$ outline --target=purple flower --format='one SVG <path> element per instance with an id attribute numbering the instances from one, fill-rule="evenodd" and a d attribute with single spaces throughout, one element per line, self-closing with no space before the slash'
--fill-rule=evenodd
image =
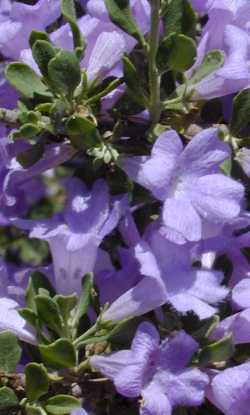
<path id="1" fill-rule="evenodd" d="M 0 297 L 0 331 L 10 331 L 16 335 L 20 339 L 24 341 L 32 344 L 36 344 L 36 338 L 27 326 L 26 322 L 19 314 L 17 309 L 21 307 L 17 302 L 7 297 Z"/>
<path id="2" fill-rule="evenodd" d="M 48 241 L 52 253 L 56 285 L 58 292 L 65 294 L 70 294 L 74 292 L 81 293 L 81 279 L 85 274 L 94 270 L 98 252 L 98 248 L 105 236 L 109 234 L 117 225 L 123 212 L 127 204 L 126 198 L 117 199 L 111 202 L 108 190 L 106 183 L 102 180 L 96 181 L 91 192 L 77 177 L 70 180 L 68 187 L 68 199 L 64 210 L 63 215 L 57 215 L 50 219 L 38 221 L 17 221 L 18 226 L 31 230 L 30 237 Z"/>
<path id="3" fill-rule="evenodd" d="M 142 323 L 139 327 L 137 331 L 130 350 L 119 351 L 106 356 L 94 356 L 90 358 L 90 362 L 93 367 L 112 380 L 117 390 L 120 394 L 130 398 L 142 397 L 142 402 L 140 408 L 140 415 L 171 415 L 174 407 L 179 405 L 184 406 L 189 406 L 200 405 L 204 398 L 204 390 L 208 383 L 208 376 L 197 369 L 190 367 L 186 367 L 190 362 L 193 355 L 198 349 L 198 344 L 188 335 L 183 331 L 178 332 L 174 338 L 169 338 L 160 343 L 159 335 L 154 326 L 149 323 Z"/>
<path id="4" fill-rule="evenodd" d="M 227 334 L 232 333 L 233 335 L 233 340 L 235 344 L 242 344 L 250 342 L 250 277 L 244 279 L 236 285 L 232 291 L 232 302 L 235 308 L 239 310 L 243 310 L 231 315 L 220 322 L 220 323 L 213 332 L 212 335 L 213 338 L 218 339 L 223 337 Z"/>
<path id="5" fill-rule="evenodd" d="M 223 274 L 214 270 L 203 268 L 196 268 L 191 265 L 194 259 L 190 245 L 180 246 L 170 242 L 165 237 L 165 228 L 153 226 L 153 229 L 147 231 L 144 240 L 140 240 L 129 252 L 132 258 L 136 259 L 137 263 L 130 261 L 131 265 L 130 277 L 132 276 L 135 285 L 130 288 L 114 301 L 102 317 L 106 320 L 120 320 L 130 316 L 141 315 L 147 312 L 155 309 L 166 303 L 170 303 L 177 311 L 184 314 L 191 311 L 198 315 L 200 319 L 208 318 L 216 312 L 216 305 L 226 298 L 229 289 L 220 285 L 223 278 Z M 141 276 L 138 282 L 138 275 L 142 275 Z"/>
<path id="6" fill-rule="evenodd" d="M 120 250 L 121 268 L 117 273 L 109 267 L 106 273 L 99 275 L 97 280 L 100 285 L 100 293 L 111 305 L 102 317 L 106 320 L 120 320 L 130 316 L 138 316 L 155 309 L 168 302 L 181 313 L 192 311 L 201 318 L 208 318 L 216 312 L 216 305 L 226 298 L 229 290 L 221 285 L 223 274 L 213 270 L 211 266 L 204 265 L 199 268 L 192 266 L 193 262 L 200 260 L 200 254 L 196 245 L 187 244 L 183 246 L 177 245 L 168 241 L 165 236 L 165 228 L 160 226 L 159 222 L 155 222 L 146 229 L 143 239 L 140 237 L 131 213 L 127 212 L 119 227 L 125 242 L 130 248 Z"/>
<path id="7" fill-rule="evenodd" d="M 250 14 L 250 8 L 248 0 L 231 1 L 229 0 L 215 0 L 205 2 L 197 0 L 192 0 L 198 11 L 203 11 L 208 10 L 208 22 L 204 27 L 201 39 L 198 48 L 198 56 L 195 64 L 194 69 L 199 65 L 208 51 L 215 49 L 219 49 L 223 51 L 225 55 L 225 61 L 223 66 L 202 80 L 193 87 L 196 91 L 195 97 L 206 98 L 210 98 L 224 96 L 238 91 L 248 86 L 250 79 L 250 75 L 248 63 L 249 57 L 249 51 L 248 26 Z"/>
<path id="8" fill-rule="evenodd" d="M 193 8 L 199 13 L 205 13 L 207 10 L 209 6 L 213 0 L 191 0 L 190 2 Z"/>
<path id="9" fill-rule="evenodd" d="M 208 396 L 209 400 L 222 411 L 223 414 L 228 415 L 249 415 L 250 395 L 250 363 L 248 362 L 225 370 L 215 376 L 212 381 Z"/>
<path id="10" fill-rule="evenodd" d="M 34 344 L 36 343 L 36 339 L 32 331 L 28 328 L 25 320 L 19 315 L 18 310 L 22 304 L 28 275 L 29 269 L 17 270 L 9 266 L 2 260 L 0 260 L 0 331 L 10 331 L 12 332 L 23 341 Z"/>
<path id="11" fill-rule="evenodd" d="M 243 309 L 250 308 L 250 275 L 248 275 L 248 278 L 246 278 L 239 282 L 234 288 L 232 292 L 232 300 L 238 309 Z"/>
<path id="12" fill-rule="evenodd" d="M 39 200 L 44 193 L 44 187 L 38 177 L 40 174 L 68 160 L 75 154 L 76 150 L 66 143 L 58 145 L 51 144 L 46 147 L 42 158 L 31 167 L 27 168 L 22 167 L 16 160 L 16 155 L 21 152 L 27 150 L 30 145 L 22 141 L 11 143 L 8 139 L 2 138 L 0 141 L 0 159 L 1 163 L 0 170 L 0 190 L 1 188 L 0 204 L 3 214 L 6 219 L 22 216 L 26 211 L 29 204 Z"/>
<path id="13" fill-rule="evenodd" d="M 96 40 L 95 44 L 91 51 L 91 54 L 88 59 L 88 61 L 86 57 L 82 63 L 85 66 L 89 81 L 92 81 L 99 78 L 102 79 L 109 74 L 114 67 L 120 62 L 126 50 L 126 46 L 124 38 L 116 31 L 111 32 L 104 32 L 100 34 Z M 118 67 L 116 67 L 116 72 L 114 69 L 111 74 L 114 76 L 122 77 L 122 73 Z"/>
<path id="14" fill-rule="evenodd" d="M 151 191 L 156 198 L 164 202 L 162 216 L 168 238 L 177 243 L 181 244 L 187 241 L 198 241 L 203 238 L 204 224 L 219 226 L 235 218 L 239 215 L 244 192 L 243 186 L 220 172 L 219 166 L 229 155 L 229 148 L 218 139 L 217 129 L 208 129 L 195 136 L 189 144 L 184 148 L 182 143 L 175 131 L 164 132 L 159 137 L 153 147 L 151 156 L 124 158 L 121 162 L 123 168 L 132 179 Z"/>
<path id="15" fill-rule="evenodd" d="M 16 90 L 6 81 L 4 73 L 5 69 L 5 65 L 4 64 L 0 64 L 0 106 L 8 109 L 12 109 L 16 108 L 18 98 L 18 94 Z"/>
<path id="16" fill-rule="evenodd" d="M 229 286 L 232 287 L 244 278 L 248 276 L 250 271 L 250 265 L 242 250 L 244 248 L 249 246 L 250 242 L 250 233 L 248 232 L 241 234 L 239 231 L 249 226 L 249 214 L 243 211 L 241 215 L 236 219 L 226 224 L 217 230 L 217 234 L 215 236 L 211 235 L 211 229 L 207 229 L 206 235 L 207 239 L 203 240 L 196 246 L 197 254 L 201 253 L 205 253 L 205 256 L 210 257 L 209 263 L 206 266 L 211 269 L 213 266 L 217 256 L 226 255 L 230 260 L 233 266 L 233 270 L 229 282 Z M 202 256 L 204 260 L 204 255 L 202 255 Z"/>
<path id="17" fill-rule="evenodd" d="M 198 83 L 187 89 L 190 90 L 196 90 L 192 97 L 195 99 L 212 99 L 212 98 L 225 96 L 236 92 L 248 86 L 250 81 L 250 74 L 248 66 L 248 34 L 236 26 L 231 25 L 227 25 L 223 34 L 224 36 L 224 46 L 223 50 L 226 51 L 224 64 L 221 68 L 213 72 Z M 198 50 L 198 63 L 205 57 L 202 54 L 206 48 L 204 44 L 208 39 L 205 34 Z M 196 63 L 195 68 L 199 65 Z M 214 24 L 219 25 L 215 21 Z"/>
<path id="18" fill-rule="evenodd" d="M 213 332 L 211 336 L 212 339 L 220 339 L 228 334 L 232 333 L 233 339 L 234 344 L 239 344 L 250 343 L 250 308 L 247 309 L 232 315 L 224 319 Z"/>
<path id="19" fill-rule="evenodd" d="M 39 0 L 34 6 L 14 1 L 10 2 L 3 1 L 3 9 L 0 5 L 0 51 L 5 57 L 13 59 L 19 58 L 20 53 L 23 49 L 27 49 L 29 45 L 28 41 L 31 31 L 35 29 L 43 31 L 49 25 L 55 21 L 60 15 L 60 0 Z"/>
<path id="20" fill-rule="evenodd" d="M 195 313 L 201 318 L 207 318 L 216 312 L 215 306 L 221 302 L 228 295 L 228 289 L 220 285 L 223 279 L 223 274 L 213 270 L 209 270 L 205 268 L 193 267 L 192 264 L 195 259 L 192 255 L 192 250 L 190 245 L 179 246 L 168 241 L 165 237 L 165 229 L 160 227 L 160 230 L 151 232 L 147 237 L 150 248 L 156 260 L 157 266 L 166 287 L 166 292 L 167 302 L 171 303 L 179 312 L 184 313 L 191 311 Z M 141 266 L 143 268 L 143 257 L 137 256 Z"/>
<path id="21" fill-rule="evenodd" d="M 98 286 L 100 297 L 100 303 L 103 305 L 107 303 L 111 304 L 129 290 L 137 285 L 137 284 L 141 279 L 137 262 L 132 252 L 129 250 L 120 248 L 118 252 L 120 263 L 120 269 L 116 271 L 106 252 L 99 250 L 94 272 L 95 278 L 95 282 Z"/>

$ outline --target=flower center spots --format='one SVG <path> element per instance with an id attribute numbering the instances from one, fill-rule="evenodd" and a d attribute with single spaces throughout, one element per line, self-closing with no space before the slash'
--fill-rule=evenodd
<path id="1" fill-rule="evenodd" d="M 79 213 L 84 211 L 89 207 L 89 203 L 90 197 L 86 198 L 84 198 L 81 196 L 77 196 L 73 199 L 72 203 L 72 207 L 75 212 Z"/>

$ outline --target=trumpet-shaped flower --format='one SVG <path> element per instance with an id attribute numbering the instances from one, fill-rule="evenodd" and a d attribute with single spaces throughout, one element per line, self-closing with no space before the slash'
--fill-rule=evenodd
<path id="1" fill-rule="evenodd" d="M 140 415 L 171 415 L 174 407 L 179 405 L 184 406 L 189 406 L 200 405 L 204 398 L 204 390 L 208 383 L 208 376 L 197 369 L 188 366 L 191 360 L 193 355 L 198 349 L 198 344 L 188 335 L 183 331 L 178 332 L 175 337 L 167 339 L 160 343 L 159 335 L 154 326 L 149 323 L 142 323 L 139 327 L 132 343 L 130 350 L 124 350 L 105 356 L 94 356 L 90 358 L 90 362 L 93 367 L 112 380 L 118 392 L 123 395 L 130 398 L 142 397 L 140 408 Z"/>
<path id="2" fill-rule="evenodd" d="M 250 342 L 250 277 L 244 279 L 237 284 L 232 291 L 232 302 L 235 309 L 242 310 L 231 315 L 220 322 L 220 323 L 213 332 L 212 335 L 213 338 L 221 338 L 229 333 L 233 333 L 233 340 L 235 344 L 242 344 Z"/>
<path id="3" fill-rule="evenodd" d="M 250 363 L 248 362 L 234 367 L 225 370 L 215 376 L 212 381 L 208 396 L 209 400 L 222 411 L 223 414 L 228 415 L 249 415 L 250 395 Z"/>
<path id="4" fill-rule="evenodd" d="M 203 30 L 198 49 L 197 61 L 194 66 L 195 69 L 201 62 L 207 52 L 216 49 L 224 51 L 225 58 L 223 66 L 206 77 L 193 87 L 196 91 L 195 97 L 207 98 L 222 97 L 236 92 L 248 86 L 250 81 L 249 60 L 249 28 L 250 6 L 248 0 L 212 0 L 206 1 L 192 0 L 194 7 L 200 12 L 208 11 L 208 21 Z"/>
<path id="5" fill-rule="evenodd" d="M 203 268 L 197 268 L 192 266 L 192 259 L 190 246 L 179 246 L 168 241 L 165 237 L 163 228 L 148 232 L 146 240 L 141 241 L 132 249 L 134 257 L 137 261 L 137 274 L 142 276 L 138 283 L 124 293 L 113 302 L 110 307 L 103 315 L 105 320 L 120 320 L 129 316 L 137 315 L 141 315 L 149 311 L 153 310 L 166 303 L 171 304 L 178 312 L 185 314 L 191 311 L 198 315 L 200 319 L 208 318 L 216 312 L 216 307 L 220 302 L 224 300 L 228 293 L 228 289 L 221 285 L 223 277 L 223 273 Z M 134 265 L 134 273 L 136 276 L 136 264 Z"/>
<path id="6" fill-rule="evenodd" d="M 184 150 L 182 142 L 176 132 L 172 131 L 162 133 L 154 145 L 150 156 L 123 158 L 122 167 L 132 179 L 151 191 L 155 197 L 163 202 L 162 217 L 169 239 L 181 244 L 187 241 L 200 241 L 203 237 L 205 224 L 214 225 L 218 231 L 219 227 L 225 223 L 237 217 L 240 213 L 244 192 L 243 186 L 220 172 L 219 166 L 229 155 L 229 148 L 218 139 L 217 129 L 208 129 L 196 135 Z"/>
<path id="7" fill-rule="evenodd" d="M 36 338 L 30 329 L 27 325 L 25 320 L 19 314 L 18 310 L 22 304 L 22 300 L 24 296 L 25 288 L 27 281 L 28 270 L 14 270 L 13 267 L 9 267 L 3 260 L 0 260 L 0 331 L 10 331 L 22 340 L 29 343 L 34 344 L 36 343 Z"/>
<path id="8" fill-rule="evenodd" d="M 81 282 L 82 278 L 85 274 L 94 270 L 98 252 L 98 248 L 105 236 L 109 234 L 117 225 L 126 205 L 126 198 L 117 199 L 112 202 L 105 181 L 100 180 L 95 183 L 91 192 L 78 178 L 74 178 L 69 182 L 68 189 L 68 198 L 64 211 L 62 215 L 57 215 L 50 219 L 39 221 L 22 221 L 16 222 L 22 227 L 31 230 L 30 237 L 45 240 L 49 243 L 50 248 L 53 259 L 56 287 L 59 293 L 66 294 L 81 293 Z"/>
<path id="9" fill-rule="evenodd" d="M 60 15 L 60 0 L 40 0 L 34 5 L 30 5 L 14 1 L 3 1 L 1 1 L 0 10 L 0 52 L 7 58 L 16 59 L 20 57 L 20 53 L 23 49 L 27 49 L 29 45 L 28 41 L 31 31 L 35 29 L 38 30 L 43 30 L 57 19 Z"/>
<path id="10" fill-rule="evenodd" d="M 1 194 L 0 198 L 1 214 L 8 224 L 8 219 L 22 216 L 26 211 L 29 204 L 38 200 L 44 195 L 44 187 L 39 177 L 40 174 L 64 162 L 69 159 L 75 154 L 75 150 L 67 143 L 56 145 L 52 144 L 47 146 L 41 159 L 29 168 L 25 168 L 20 165 L 16 159 L 16 155 L 23 151 L 29 149 L 29 145 L 23 141 L 13 143 L 5 137 L 0 140 L 0 184 Z"/>

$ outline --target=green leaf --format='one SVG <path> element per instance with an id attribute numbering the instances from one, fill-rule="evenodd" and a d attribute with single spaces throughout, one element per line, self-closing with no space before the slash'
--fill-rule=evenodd
<path id="1" fill-rule="evenodd" d="M 231 334 L 218 341 L 203 348 L 199 356 L 199 364 L 204 367 L 213 363 L 221 362 L 229 360 L 233 355 L 235 350 L 235 347 L 234 347 L 232 335 Z"/>
<path id="2" fill-rule="evenodd" d="M 224 161 L 220 166 L 220 168 L 224 174 L 228 176 L 229 177 L 231 177 L 232 171 L 232 167 L 233 163 L 232 162 L 232 158 L 230 157 Z"/>
<path id="3" fill-rule="evenodd" d="M 124 31 L 132 36 L 141 42 L 143 37 L 132 14 L 130 9 L 129 0 L 105 0 L 105 4 L 112 22 Z"/>
<path id="4" fill-rule="evenodd" d="M 57 303 L 60 310 L 60 312 L 65 322 L 66 321 L 69 319 L 71 311 L 75 308 L 77 304 L 78 298 L 75 294 L 69 296 L 57 295 L 54 297 L 54 301 Z"/>
<path id="5" fill-rule="evenodd" d="M 48 291 L 49 292 L 51 297 L 54 297 L 56 293 L 48 278 L 43 274 L 37 271 L 32 273 L 26 290 L 25 297 L 27 307 L 36 312 L 37 310 L 36 306 L 35 297 L 39 292 L 40 289 L 42 288 Z"/>
<path id="6" fill-rule="evenodd" d="M 85 315 L 88 309 L 91 302 L 91 297 L 93 286 L 93 274 L 89 273 L 91 274 L 86 274 L 82 280 L 82 290 L 76 312 L 73 319 L 73 327 L 77 327 L 81 318 Z"/>
<path id="7" fill-rule="evenodd" d="M 67 415 L 72 412 L 72 411 L 81 407 L 79 400 L 69 395 L 58 395 L 49 399 L 48 399 L 47 403 L 45 407 L 46 411 L 54 415 Z"/>
<path id="8" fill-rule="evenodd" d="M 48 34 L 44 32 L 33 30 L 30 35 L 29 40 L 30 47 L 32 48 L 36 41 L 41 40 L 46 41 L 51 43 Z"/>
<path id="9" fill-rule="evenodd" d="M 77 19 L 76 11 L 75 7 L 74 0 L 61 0 L 61 10 L 62 14 L 67 20 L 71 20 L 76 21 Z"/>
<path id="10" fill-rule="evenodd" d="M 19 130 L 15 131 L 11 134 L 11 136 L 13 139 L 26 138 L 32 138 L 40 134 L 40 128 L 36 125 L 31 123 L 27 123 L 22 126 L 21 126 Z"/>
<path id="11" fill-rule="evenodd" d="M 15 372 L 17 364 L 18 364 L 21 358 L 21 355 L 22 351 L 20 346 L 16 337 L 13 333 L 6 331 L 4 331 L 0 333 L 0 369 L 5 372 L 10 373 L 11 373 Z"/>
<path id="12" fill-rule="evenodd" d="M 48 393 L 49 387 L 49 382 L 47 370 L 45 369 L 44 365 L 36 363 L 31 363 L 26 366 L 25 371 L 25 377 L 26 393 L 29 401 L 33 402 L 38 400 L 44 395 Z"/>
<path id="13" fill-rule="evenodd" d="M 141 85 L 141 79 L 134 65 L 131 61 L 127 56 L 123 56 L 123 65 L 124 79 L 128 88 L 128 93 L 134 101 L 141 105 L 145 107 L 147 107 L 148 103 L 148 98 L 146 94 Z"/>
<path id="14" fill-rule="evenodd" d="M 100 92 L 95 93 L 97 92 L 88 91 L 90 92 L 89 97 L 86 102 L 87 105 L 90 105 L 101 100 L 101 98 L 102 98 L 107 95 L 123 83 L 123 82 L 122 78 L 115 78 L 117 79 L 113 79 L 107 83 L 106 80 L 105 79 L 102 85 L 100 85 Z"/>
<path id="15" fill-rule="evenodd" d="M 221 67 L 224 63 L 224 54 L 222 51 L 218 50 L 210 50 L 205 56 L 201 64 L 198 68 L 196 68 L 190 80 L 189 79 L 189 84 L 195 84 L 199 82 L 204 78 L 213 72 Z"/>
<path id="16" fill-rule="evenodd" d="M 165 35 L 169 35 L 174 32 L 184 34 L 191 35 L 195 34 L 196 18 L 195 13 L 190 4 L 187 0 L 171 0 L 166 2 L 166 8 L 163 7 L 163 18 L 165 33 Z"/>
<path id="17" fill-rule="evenodd" d="M 55 57 L 56 53 L 56 50 L 50 42 L 43 40 L 39 40 L 34 43 L 34 44 L 32 48 L 32 53 L 33 57 L 37 64 L 42 74 L 45 78 L 48 76 L 48 66 L 51 59 Z"/>
<path id="18" fill-rule="evenodd" d="M 34 111 L 28 111 L 27 108 L 20 108 L 20 112 L 19 113 L 18 118 L 22 125 L 27 123 L 30 124 L 36 124 L 41 119 L 41 115 L 38 112 Z"/>
<path id="19" fill-rule="evenodd" d="M 49 297 L 45 295 L 36 295 L 35 299 L 37 310 L 38 317 L 51 329 L 61 336 L 63 329 L 63 322 L 62 317 L 61 317 L 59 308 L 56 302 L 54 301 Z"/>
<path id="20" fill-rule="evenodd" d="M 23 63 L 19 62 L 13 62 L 7 66 L 6 73 L 6 77 L 9 82 L 13 86 L 23 95 L 28 98 L 34 98 L 35 94 L 46 96 L 52 96 L 48 91 L 47 87 L 41 80 L 41 79 L 30 67 Z"/>
<path id="21" fill-rule="evenodd" d="M 76 352 L 74 347 L 71 342 L 67 339 L 62 338 L 49 345 L 40 345 L 39 348 L 42 358 L 45 364 L 51 367 L 62 368 L 71 368 L 75 366 L 77 362 L 76 357 Z"/>
<path id="22" fill-rule="evenodd" d="M 196 55 L 196 47 L 195 42 L 191 38 L 186 36 L 182 34 L 173 33 L 163 40 L 160 45 L 158 50 L 157 57 L 157 65 L 159 69 L 163 72 L 169 69 L 175 71 L 179 72 L 183 72 L 189 69 L 194 63 Z"/>
<path id="23" fill-rule="evenodd" d="M 37 326 L 38 318 L 35 312 L 28 308 L 23 308 L 19 310 L 19 314 L 32 326 L 35 327 Z"/>
<path id="24" fill-rule="evenodd" d="M 79 62 L 75 54 L 66 50 L 62 50 L 56 54 L 56 56 L 49 62 L 48 69 L 48 74 L 51 84 L 59 93 L 64 94 L 68 96 L 72 96 L 75 90 L 79 84 L 81 80 L 81 71 Z"/>
<path id="25" fill-rule="evenodd" d="M 100 135 L 96 125 L 86 118 L 78 116 L 74 116 L 70 118 L 66 126 L 68 135 L 71 142 L 74 147 L 81 150 L 85 150 L 93 147 L 100 142 Z"/>
<path id="26" fill-rule="evenodd" d="M 74 0 L 61 0 L 61 8 L 62 14 L 66 20 L 67 20 L 70 25 L 73 37 L 74 46 L 76 53 L 76 54 L 79 59 L 82 57 L 86 46 L 80 30 L 77 24 L 77 19 L 75 7 Z"/>
<path id="27" fill-rule="evenodd" d="M 50 111 L 50 117 L 53 127 L 57 133 L 58 134 L 65 134 L 65 118 L 67 118 L 67 114 L 68 108 L 67 103 L 62 99 L 58 99 L 54 101 Z"/>
<path id="28" fill-rule="evenodd" d="M 119 332 L 127 322 L 131 320 L 131 318 L 129 317 L 121 321 L 114 326 L 109 328 L 110 329 L 106 329 L 100 330 L 102 331 L 96 334 L 99 334 L 94 336 L 81 341 L 82 340 L 76 339 L 75 341 L 76 347 L 80 348 L 84 345 L 89 344 L 93 344 L 105 342 L 107 341 L 119 333 Z"/>
<path id="29" fill-rule="evenodd" d="M 37 406 L 37 404 L 33 405 L 27 404 L 25 406 L 25 415 L 47 415 L 47 413 L 41 406 Z"/>
<path id="30" fill-rule="evenodd" d="M 35 109 L 43 114 L 49 114 L 51 110 L 51 108 L 53 104 L 51 103 L 40 103 L 42 104 L 38 104 L 35 108 Z"/>
<path id="31" fill-rule="evenodd" d="M 218 324 L 219 322 L 219 317 L 216 315 L 213 316 L 203 321 L 201 327 L 197 330 L 193 332 L 192 333 L 192 337 L 198 340 L 199 343 L 207 342 L 209 337 L 210 336 L 212 332 Z"/>
<path id="32" fill-rule="evenodd" d="M 13 390 L 7 387 L 1 387 L 0 390 L 0 410 L 5 410 L 16 407 L 19 403 L 18 399 Z"/>
<path id="33" fill-rule="evenodd" d="M 234 98 L 233 103 L 233 111 L 231 123 L 230 127 L 231 133 L 235 136 L 240 137 L 242 132 L 243 132 L 244 128 L 248 126 L 250 122 L 250 116 L 249 118 L 250 110 L 250 89 L 248 88 L 238 93 L 236 97 Z"/>
<path id="34" fill-rule="evenodd" d="M 43 155 L 44 151 L 44 147 L 43 143 L 37 143 L 33 145 L 32 144 L 31 148 L 18 154 L 16 157 L 17 161 L 25 168 L 29 168 L 41 159 Z"/>

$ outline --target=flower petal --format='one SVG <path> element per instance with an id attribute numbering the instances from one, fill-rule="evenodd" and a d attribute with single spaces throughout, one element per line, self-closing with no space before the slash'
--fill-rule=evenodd
<path id="1" fill-rule="evenodd" d="M 143 400 L 140 409 L 140 415 L 172 415 L 172 407 L 166 395 L 164 394 L 159 386 L 152 382 L 143 390 L 142 395 Z"/>
<path id="2" fill-rule="evenodd" d="M 165 202 L 163 208 L 163 220 L 166 227 L 177 232 L 185 237 L 189 241 L 197 241 L 201 239 L 201 220 L 199 216 L 196 211 L 188 200 L 179 200 L 167 198 Z M 175 239 L 171 241 L 178 243 L 179 238 Z"/>
<path id="3" fill-rule="evenodd" d="M 171 178 L 179 156 L 183 148 L 183 145 L 177 133 L 174 130 L 162 133 L 154 144 L 151 156 L 123 158 L 121 162 L 122 167 L 132 180 L 140 184 L 152 192 L 157 199 L 164 200 L 166 196 Z"/>
<path id="4" fill-rule="evenodd" d="M 215 223 L 236 218 L 240 212 L 244 194 L 244 187 L 239 183 L 221 174 L 213 174 L 201 177 L 197 180 L 195 192 L 194 190 L 191 195 L 193 204 L 202 217 L 207 220 Z"/>

